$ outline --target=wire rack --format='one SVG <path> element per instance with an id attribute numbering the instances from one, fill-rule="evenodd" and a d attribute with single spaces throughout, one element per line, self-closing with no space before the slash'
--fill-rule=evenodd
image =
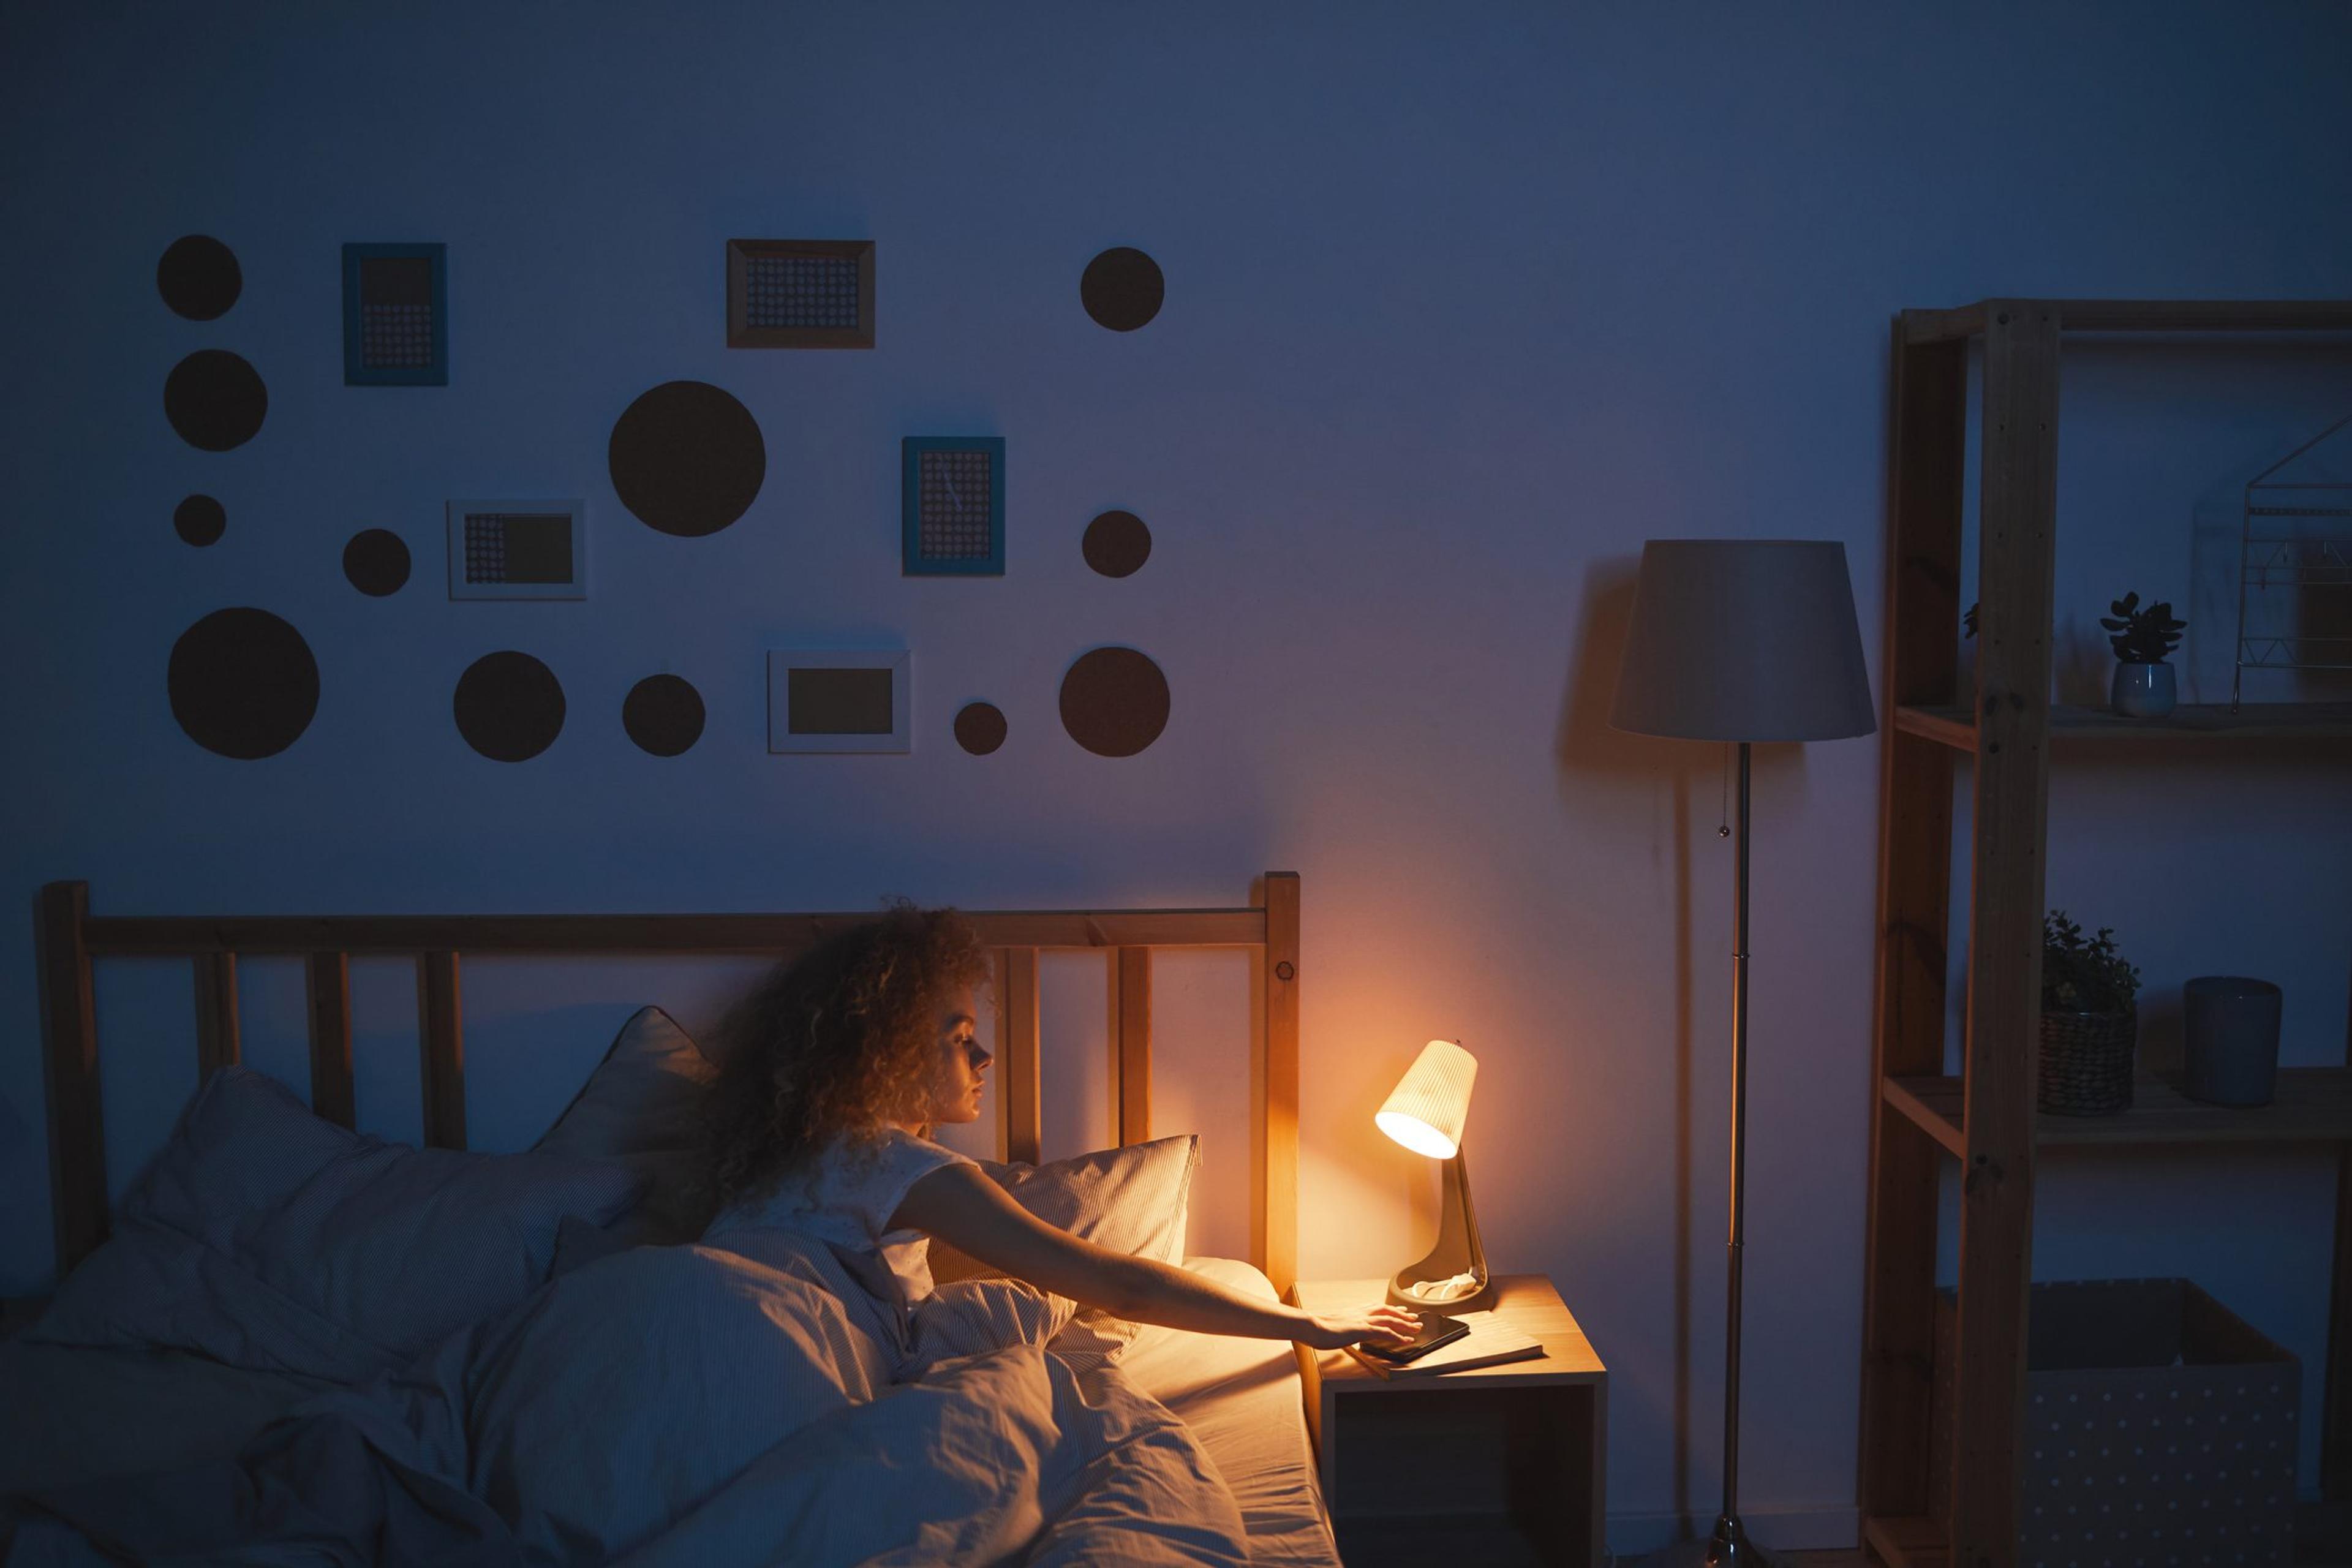
<path id="1" fill-rule="evenodd" d="M 2245 670 L 2259 669 L 2352 671 L 2352 594 L 2322 612 L 2315 631 L 2301 620 L 2315 609 L 2311 595 L 2352 592 L 2352 479 L 2326 476 L 2352 469 L 2342 464 L 2331 469 L 2315 457 L 2336 442 L 2336 456 L 2352 455 L 2352 438 L 2338 440 L 2352 426 L 2352 415 L 2347 415 L 2254 477 L 2244 488 L 2231 710 L 2240 706 Z M 2281 629 L 2290 616 L 2297 617 L 2291 627 Z"/>

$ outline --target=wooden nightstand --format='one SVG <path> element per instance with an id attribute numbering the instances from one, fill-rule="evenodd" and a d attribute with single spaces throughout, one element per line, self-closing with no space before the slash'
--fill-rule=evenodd
<path id="1" fill-rule="evenodd" d="M 1439 1375 L 1384 1380 L 1341 1352 L 1297 1349 L 1309 1425 L 1342 1558 L 1352 1568 L 1388 1563 L 1541 1564 L 1599 1568 L 1602 1562 L 1607 1370 L 1550 1282 L 1541 1275 L 1498 1276 L 1495 1311 L 1546 1345 L 1545 1357 Z M 1292 1303 L 1318 1313 L 1370 1306 L 1382 1300 L 1385 1280 L 1303 1281 L 1288 1293 Z"/>

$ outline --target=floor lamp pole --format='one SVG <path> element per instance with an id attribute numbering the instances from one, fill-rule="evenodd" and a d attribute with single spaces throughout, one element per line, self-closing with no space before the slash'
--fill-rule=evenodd
<path id="1" fill-rule="evenodd" d="M 1749 1542 L 1737 1508 L 1739 1427 L 1744 1236 L 1744 1173 L 1748 1058 L 1749 884 L 1751 799 L 1750 742 L 1738 743 L 1738 811 L 1733 936 L 1733 1066 L 1728 1237 L 1727 1247 L 1727 1321 L 1722 1510 L 1705 1561 L 1715 1566 L 1769 1563 L 1769 1558 Z"/>

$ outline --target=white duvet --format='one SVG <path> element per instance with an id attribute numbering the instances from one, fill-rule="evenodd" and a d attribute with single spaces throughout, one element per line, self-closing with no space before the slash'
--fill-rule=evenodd
<path id="1" fill-rule="evenodd" d="M 1238 1510 L 1206 1453 L 1181 1422 L 1113 1370 L 1077 1374 L 1044 1349 L 1069 1305 L 1005 1280 L 953 1285 L 909 1316 L 868 1294 L 847 1261 L 817 1244 L 768 1235 L 758 1259 L 702 1247 L 632 1250 L 561 1278 L 513 1311 L 457 1335 L 399 1376 L 305 1402 L 227 1463 L 52 1489 L 14 1508 L 11 1563 L 214 1558 L 300 1543 L 303 1561 L 677 1564 L 1024 1563 L 1244 1564 L 1249 1558 Z"/>

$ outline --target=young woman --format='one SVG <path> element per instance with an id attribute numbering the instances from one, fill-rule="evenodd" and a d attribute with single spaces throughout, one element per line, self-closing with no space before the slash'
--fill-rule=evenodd
<path id="1" fill-rule="evenodd" d="M 879 1257 L 911 1302 L 931 1292 L 927 1241 L 933 1236 L 1012 1277 L 1121 1318 L 1202 1332 L 1294 1340 L 1318 1348 L 1403 1341 L 1419 1324 L 1412 1312 L 1388 1305 L 1323 1316 L 1241 1295 L 1175 1266 L 1104 1249 L 1033 1217 L 969 1159 L 928 1140 L 933 1125 L 977 1120 L 992 1055 L 976 1036 L 973 993 L 987 977 L 986 954 L 969 925 L 953 912 L 898 907 L 873 924 L 848 929 L 770 975 L 722 1026 L 725 1066 L 711 1092 L 707 1173 L 720 1209 L 705 1237 L 722 1246 L 729 1232 L 778 1226 Z"/>

